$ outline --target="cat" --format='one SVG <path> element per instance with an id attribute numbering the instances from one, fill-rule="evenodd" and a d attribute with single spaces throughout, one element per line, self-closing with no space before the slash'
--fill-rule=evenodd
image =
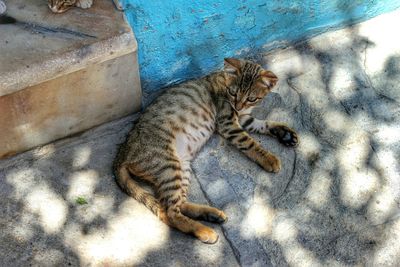
<path id="1" fill-rule="evenodd" d="M 85 9 L 89 8 L 93 5 L 93 0 L 48 0 L 48 5 L 52 12 L 57 13 L 62 13 L 73 7 L 79 7 Z"/>
<path id="2" fill-rule="evenodd" d="M 278 81 L 277 75 L 252 62 L 228 57 L 224 61 L 224 70 L 169 88 L 147 107 L 129 134 L 126 141 L 121 145 L 113 166 L 117 183 L 123 191 L 145 205 L 165 223 L 185 233 L 191 234 L 205 243 L 215 243 L 218 239 L 218 234 L 211 228 L 201 224 L 197 219 L 220 223 L 227 221 L 227 216 L 219 209 L 205 205 L 195 204 L 187 200 L 189 178 L 194 174 L 190 166 L 190 161 L 215 131 L 267 171 L 277 173 L 281 167 L 280 160 L 251 137 L 248 132 L 267 134 L 276 138 L 286 146 L 296 146 L 299 140 L 295 131 L 282 123 L 261 120 L 251 117 L 251 111 L 271 90 Z M 140 186 L 134 178 L 150 183 L 156 190 L 155 196 Z"/>

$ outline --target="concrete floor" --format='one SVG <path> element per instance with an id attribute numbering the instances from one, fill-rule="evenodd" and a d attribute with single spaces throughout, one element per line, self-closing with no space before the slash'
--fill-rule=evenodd
<path id="1" fill-rule="evenodd" d="M 400 81 L 400 39 L 387 28 L 400 24 L 400 10 L 345 29 L 324 34 L 292 47 L 259 56 L 260 62 L 269 66 L 280 78 L 279 86 L 256 112 L 256 116 L 286 122 L 299 132 L 301 143 L 296 150 L 285 148 L 267 136 L 257 136 L 261 143 L 282 158 L 283 168 L 279 174 L 266 173 L 217 136 L 212 138 L 193 163 L 197 176 L 191 186 L 191 200 L 202 203 L 210 203 L 226 211 L 230 221 L 221 226 L 213 226 L 220 234 L 220 241 L 213 245 L 206 245 L 195 239 L 165 226 L 141 205 L 121 192 L 114 181 L 111 166 L 118 144 L 122 142 L 136 117 L 130 117 L 104 125 L 80 135 L 39 148 L 0 162 L 0 194 L 2 201 L 0 209 L 0 266 L 52 266 L 56 265 L 109 266 L 290 266 L 400 266 L 400 177 L 399 173 L 400 137 L 400 91 L 397 87 Z M 83 197 L 87 204 L 78 204 L 78 197 Z"/>

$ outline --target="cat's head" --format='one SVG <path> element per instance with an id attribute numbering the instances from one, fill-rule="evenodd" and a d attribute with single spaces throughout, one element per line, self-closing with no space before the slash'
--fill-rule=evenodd
<path id="1" fill-rule="evenodd" d="M 233 108 L 237 111 L 245 110 L 254 106 L 262 100 L 271 90 L 276 84 L 278 80 L 277 76 L 270 71 L 263 69 L 260 65 L 247 61 L 231 58 L 224 59 L 224 66 L 225 82 L 227 90 L 227 96 Z"/>
<path id="2" fill-rule="evenodd" d="M 57 13 L 62 13 L 66 11 L 72 7 L 76 5 L 77 0 L 48 0 L 48 5 L 52 12 Z"/>

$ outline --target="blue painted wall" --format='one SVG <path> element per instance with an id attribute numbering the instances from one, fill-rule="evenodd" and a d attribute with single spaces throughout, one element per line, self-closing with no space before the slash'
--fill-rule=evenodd
<path id="1" fill-rule="evenodd" d="M 139 46 L 139 57 L 142 85 L 146 94 L 157 90 L 166 85 L 202 75 L 210 72 L 222 66 L 224 57 L 235 56 L 254 53 L 273 48 L 277 41 L 293 41 L 353 22 L 364 20 L 400 7 L 400 0 L 298 0 L 213 0 L 119 0 L 124 5 L 126 17 L 134 30 Z"/>

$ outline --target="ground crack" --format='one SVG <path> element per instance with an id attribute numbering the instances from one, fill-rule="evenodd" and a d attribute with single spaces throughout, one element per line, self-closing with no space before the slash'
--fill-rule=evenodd
<path id="1" fill-rule="evenodd" d="M 73 36 L 83 38 L 97 38 L 96 36 L 76 31 L 58 27 L 49 27 L 41 26 L 36 24 L 25 22 L 17 22 L 16 25 L 20 25 L 24 27 L 25 29 L 34 31 L 35 33 L 50 34 L 57 34 L 57 33 L 70 35 Z"/>
<path id="2" fill-rule="evenodd" d="M 344 108 L 345 112 L 350 116 L 351 116 L 351 114 L 348 108 L 349 107 L 345 107 L 347 106 L 341 101 L 339 101 L 340 105 Z"/>
<path id="3" fill-rule="evenodd" d="M 367 51 L 369 44 L 368 42 L 367 42 L 364 49 L 364 53 L 363 68 L 363 72 L 366 78 L 368 84 L 378 96 L 387 100 L 393 102 L 397 104 L 400 104 L 397 100 L 390 97 L 380 92 L 374 87 L 371 79 L 368 73 L 367 72 L 367 68 L 366 64 L 367 58 Z"/>
<path id="4" fill-rule="evenodd" d="M 276 201 L 278 204 L 281 199 L 286 193 L 288 189 L 294 178 L 296 171 L 297 154 L 295 150 L 293 150 L 294 152 L 294 160 L 293 164 L 292 171 L 291 175 L 284 189 L 278 196 L 273 199 L 275 203 Z"/>
<path id="5" fill-rule="evenodd" d="M 241 265 L 240 260 L 241 257 L 240 252 L 234 245 L 232 241 L 228 238 L 227 232 L 223 225 L 220 225 L 222 232 L 223 235 L 225 239 L 228 243 L 233 252 L 233 253 L 238 264 Z M 214 205 L 213 203 L 206 193 L 206 192 L 203 187 L 197 176 L 193 171 L 191 176 L 195 179 L 199 185 L 200 189 L 204 196 L 208 204 L 213 205 Z"/>
<path id="6" fill-rule="evenodd" d="M 299 91 L 293 83 L 292 84 L 291 78 L 287 78 L 287 80 L 286 80 L 289 87 L 290 88 L 294 91 L 295 91 L 299 98 L 300 108 L 300 114 L 301 118 L 300 121 L 303 128 L 305 129 L 308 127 L 305 127 L 303 116 L 303 103 L 301 95 Z"/>

